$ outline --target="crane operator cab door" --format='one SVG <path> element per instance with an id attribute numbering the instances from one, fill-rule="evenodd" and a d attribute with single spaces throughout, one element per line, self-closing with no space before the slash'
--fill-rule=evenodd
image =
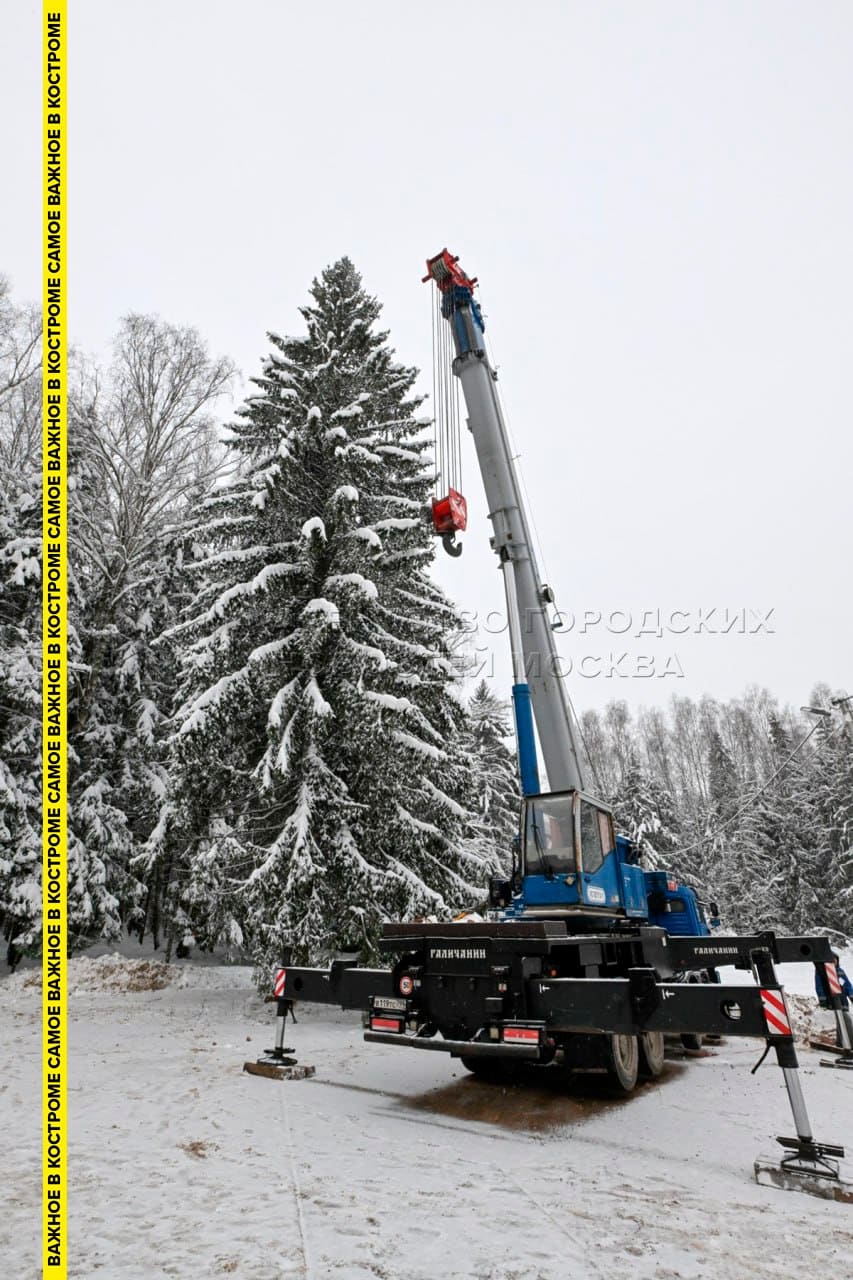
<path id="1" fill-rule="evenodd" d="M 577 791 L 528 796 L 525 802 L 524 853 L 524 889 L 525 911 L 540 914 L 547 905 L 573 913 L 591 909 L 609 914 L 620 913 L 622 905 L 620 870 L 617 857 L 612 814 L 609 810 Z"/>

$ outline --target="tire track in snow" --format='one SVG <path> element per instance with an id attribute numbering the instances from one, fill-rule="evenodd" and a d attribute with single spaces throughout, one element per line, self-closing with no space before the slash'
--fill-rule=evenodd
<path id="1" fill-rule="evenodd" d="M 284 1123 L 291 1175 L 293 1195 L 295 1201 L 301 1252 L 303 1257 L 305 1280 L 314 1280 L 314 1272 L 311 1264 L 306 1225 L 303 1210 L 303 1195 L 299 1177 L 293 1135 L 285 1093 L 282 1089 L 279 1093 L 279 1110 Z"/>
<path id="2" fill-rule="evenodd" d="M 552 1212 L 504 1165 L 501 1174 L 515 1189 L 521 1198 L 527 1200 L 534 1210 L 534 1216 L 541 1215 L 548 1219 L 568 1246 L 563 1257 L 587 1268 L 585 1274 L 591 1277 L 590 1260 L 586 1251 L 568 1231 L 565 1222 Z M 414 1144 L 429 1150 L 438 1148 L 452 1151 L 456 1163 L 474 1167 L 484 1178 L 494 1176 L 494 1166 L 491 1162 L 462 1154 L 449 1144 L 418 1137 Z M 429 1125 L 430 1129 L 440 1128 L 463 1134 L 470 1131 L 470 1125 L 438 1123 L 403 1114 L 395 1114 L 394 1118 L 418 1125 Z M 410 1162 L 411 1141 L 390 1136 L 385 1131 L 382 1142 L 406 1153 L 406 1163 Z M 486 1132 L 478 1135 L 491 1141 L 511 1141 L 508 1135 Z M 330 1123 L 333 1119 L 325 1113 L 306 1108 L 314 1120 Z M 525 1135 L 524 1144 L 532 1148 L 541 1144 L 536 1135 Z M 352 1127 L 361 1130 L 352 1115 L 335 1116 L 335 1121 L 343 1119 Z M 387 1118 L 387 1114 L 372 1108 L 370 1113 Z M 518 1147 L 518 1135 L 514 1136 L 513 1144 Z M 327 1083 L 314 1080 L 312 1084 Z"/>

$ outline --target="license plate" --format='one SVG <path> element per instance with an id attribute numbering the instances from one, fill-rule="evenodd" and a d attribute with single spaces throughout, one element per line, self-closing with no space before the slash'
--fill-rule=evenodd
<path id="1" fill-rule="evenodd" d="M 379 1011 L 385 1010 L 405 1013 L 407 1009 L 407 1001 L 401 998 L 390 997 L 386 998 L 374 998 L 373 1003 L 374 1010 Z"/>

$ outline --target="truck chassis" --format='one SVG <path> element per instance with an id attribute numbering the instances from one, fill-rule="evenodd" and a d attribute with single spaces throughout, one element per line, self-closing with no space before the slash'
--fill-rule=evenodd
<path id="1" fill-rule="evenodd" d="M 565 921 L 386 924 L 380 945 L 393 961 L 388 968 L 361 968 L 356 956 L 340 956 L 326 969 L 282 965 L 275 975 L 278 1023 L 275 1047 L 264 1061 L 284 1061 L 284 1025 L 293 1004 L 304 1001 L 363 1011 L 366 1041 L 381 1045 L 442 1052 L 461 1059 L 470 1070 L 501 1068 L 519 1062 L 547 1064 L 556 1060 L 576 1070 L 605 1070 L 616 1087 L 628 1092 L 637 1078 L 637 1067 L 620 1060 L 620 1045 L 639 1053 L 641 1074 L 657 1074 L 662 1064 L 664 1033 L 762 1038 L 782 1069 L 797 1136 L 777 1138 L 787 1153 L 779 1166 L 756 1163 L 758 1178 L 786 1188 L 802 1177 L 842 1199 L 847 1197 L 837 1169 L 844 1148 L 814 1140 L 799 1080 L 798 1063 L 789 1011 L 774 965 L 800 961 L 825 966 L 843 1054 L 851 1058 L 853 1026 L 831 979 L 835 977 L 831 946 L 825 937 L 779 937 L 770 932 L 751 936 L 675 937 L 656 927 L 642 926 L 589 934 L 570 934 Z M 752 972 L 755 983 L 686 982 L 687 972 L 712 971 L 721 964 Z"/>

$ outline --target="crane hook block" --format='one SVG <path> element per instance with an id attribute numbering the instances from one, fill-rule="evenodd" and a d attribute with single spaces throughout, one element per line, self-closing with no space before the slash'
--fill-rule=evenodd
<path id="1" fill-rule="evenodd" d="M 467 505 L 464 496 L 454 489 L 450 488 L 446 497 L 432 500 L 432 516 L 434 531 L 437 535 L 453 534 L 464 531 L 467 525 Z"/>

